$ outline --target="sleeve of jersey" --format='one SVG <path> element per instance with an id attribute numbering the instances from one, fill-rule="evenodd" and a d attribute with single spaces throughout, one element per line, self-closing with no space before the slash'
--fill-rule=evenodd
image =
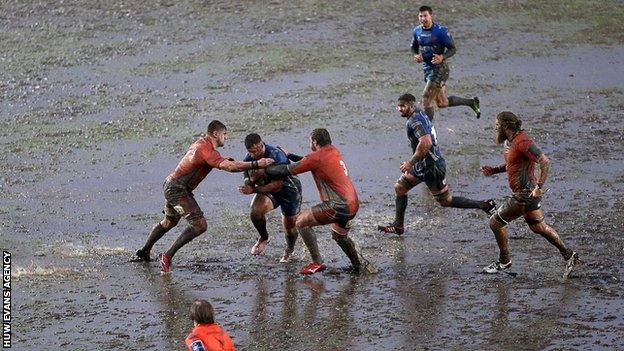
<path id="1" fill-rule="evenodd" d="M 194 351 L 206 351 L 206 349 L 203 343 L 200 339 L 194 338 L 188 342 L 187 345 L 187 350 Z"/>
<path id="2" fill-rule="evenodd" d="M 207 151 L 202 154 L 203 158 L 206 163 L 210 166 L 214 168 L 217 168 L 221 162 L 222 162 L 226 159 L 222 157 L 219 152 L 215 150 L 210 150 L 212 151 Z"/>
<path id="3" fill-rule="evenodd" d="M 319 164 L 318 153 L 314 153 L 305 156 L 299 161 L 289 166 L 289 169 L 292 175 L 303 173 L 317 169 Z"/>
<path id="4" fill-rule="evenodd" d="M 415 135 L 419 138 L 423 136 L 431 133 L 431 131 L 427 129 L 427 127 L 420 121 L 416 121 L 410 124 L 410 129 L 412 129 Z"/>
<path id="5" fill-rule="evenodd" d="M 522 143 L 521 148 L 522 153 L 528 157 L 532 162 L 538 162 L 543 153 L 542 152 L 533 141 L 527 141 Z"/>
<path id="6" fill-rule="evenodd" d="M 451 35 L 446 27 L 443 27 L 442 30 L 442 38 L 444 46 L 448 48 L 449 47 L 453 46 L 453 39 Z"/>
<path id="7" fill-rule="evenodd" d="M 276 150 L 274 155 L 271 155 L 274 160 L 275 160 L 275 164 L 289 164 L 290 162 L 284 152 L 280 150 Z"/>
<path id="8" fill-rule="evenodd" d="M 411 49 L 412 53 L 417 54 L 419 50 L 419 46 L 417 38 L 417 32 L 415 28 L 412 33 L 412 38 Z"/>

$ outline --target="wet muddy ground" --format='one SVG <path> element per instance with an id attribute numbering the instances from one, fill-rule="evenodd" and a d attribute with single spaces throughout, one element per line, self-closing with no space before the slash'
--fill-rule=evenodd
<path id="1" fill-rule="evenodd" d="M 408 91 L 418 96 L 423 87 L 421 68 L 410 61 L 409 44 L 418 4 L 399 1 L 344 2 L 322 1 L 289 2 L 165 1 L 6 2 L 0 5 L 0 247 L 13 253 L 13 348 L 81 350 L 183 349 L 183 340 L 192 326 L 186 315 L 192 300 L 203 297 L 214 304 L 217 321 L 230 332 L 239 350 L 536 349 L 616 350 L 624 348 L 624 238 L 624 140 L 624 11 L 620 1 L 587 2 L 432 2 L 440 22 L 449 26 L 460 51 L 452 60 L 449 94 L 481 98 L 483 115 L 478 121 L 466 107 L 438 111 L 435 122 L 453 193 L 475 198 L 504 198 L 508 193 L 505 177 L 483 178 L 479 165 L 501 163 L 501 148 L 493 143 L 493 117 L 503 109 L 518 112 L 526 128 L 554 163 L 543 203 L 547 219 L 584 261 L 566 282 L 560 279 L 564 264 L 556 250 L 518 221 L 509 225 L 515 276 L 475 274 L 498 256 L 484 213 L 440 208 L 422 187 L 411 191 L 407 233 L 399 238 L 377 234 L 375 225 L 391 220 L 394 209 L 393 183 L 399 176 L 398 164 L 410 156 L 402 120 L 393 107 L 397 96 Z M 209 231 L 177 254 L 171 276 L 160 276 L 158 265 L 125 263 L 159 218 L 163 203 L 161 184 L 198 133 L 215 117 L 230 126 L 230 139 L 222 154 L 239 158 L 245 154 L 242 141 L 247 132 L 258 131 L 266 141 L 305 154 L 309 130 L 326 126 L 343 155 L 363 202 L 351 234 L 381 271 L 375 276 L 357 276 L 347 270 L 349 265 L 325 227 L 316 231 L 329 271 L 306 278 L 295 273 L 308 259 L 299 242 L 295 262 L 277 263 L 284 245 L 278 212 L 269 216 L 272 241 L 263 257 L 251 257 L 248 253 L 256 235 L 247 215 L 250 198 L 235 191 L 242 177 L 214 170 L 194 193 L 209 220 Z M 318 194 L 309 175 L 302 175 L 305 206 L 318 202 Z M 158 243 L 153 254 L 167 248 L 181 230 L 176 228 Z"/>

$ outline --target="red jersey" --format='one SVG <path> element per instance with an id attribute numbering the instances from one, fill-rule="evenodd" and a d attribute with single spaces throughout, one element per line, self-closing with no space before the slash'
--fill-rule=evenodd
<path id="1" fill-rule="evenodd" d="M 185 342 L 187 351 L 234 351 L 235 348 L 232 340 L 226 331 L 222 329 L 219 325 L 213 323 L 211 324 L 198 324 L 186 338 Z"/>
<path id="2" fill-rule="evenodd" d="M 217 167 L 225 159 L 215 149 L 211 141 L 205 138 L 200 138 L 190 146 L 186 154 L 179 163 L 174 172 L 169 175 L 167 179 L 182 185 L 189 191 L 193 191 L 212 169 Z"/>
<path id="3" fill-rule="evenodd" d="M 357 194 L 353 184 L 348 175 L 348 171 L 339 151 L 335 146 L 329 144 L 322 147 L 306 156 L 298 162 L 288 166 L 293 175 L 311 171 L 316 184 L 319 191 L 321 200 L 329 202 L 333 205 L 342 206 L 347 205 L 350 214 L 355 214 L 359 208 L 359 202 Z"/>
<path id="4" fill-rule="evenodd" d="M 506 171 L 508 176 L 508 180 L 511 190 L 515 193 L 525 190 L 532 190 L 535 186 L 537 180 L 534 174 L 535 164 L 542 155 L 541 150 L 537 147 L 533 141 L 524 131 L 519 131 L 511 141 L 505 141 L 505 147 L 504 156 L 506 163 Z"/>

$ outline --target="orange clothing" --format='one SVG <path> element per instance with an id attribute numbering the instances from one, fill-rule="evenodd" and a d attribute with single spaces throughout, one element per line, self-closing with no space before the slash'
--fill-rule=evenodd
<path id="1" fill-rule="evenodd" d="M 330 203 L 334 207 L 347 207 L 350 214 L 355 214 L 359 208 L 359 203 L 357 194 L 354 186 L 348 174 L 348 171 L 339 151 L 335 146 L 329 144 L 322 147 L 302 158 L 299 162 L 289 165 L 289 169 L 292 175 L 298 174 L 311 171 L 320 194 L 321 201 Z"/>
<path id="2" fill-rule="evenodd" d="M 196 188 L 212 169 L 217 167 L 224 159 L 214 147 L 211 141 L 205 138 L 200 138 L 190 146 L 187 152 L 174 171 L 168 176 L 167 180 L 176 182 L 184 186 L 189 192 Z"/>
<path id="3" fill-rule="evenodd" d="M 187 337 L 185 341 L 187 351 L 236 351 L 232 340 L 226 331 L 218 325 L 213 323 L 213 324 L 198 324 Z"/>

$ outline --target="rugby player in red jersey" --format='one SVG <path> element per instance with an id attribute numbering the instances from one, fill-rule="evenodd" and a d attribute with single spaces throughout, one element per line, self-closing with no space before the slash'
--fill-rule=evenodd
<path id="1" fill-rule="evenodd" d="M 578 254 L 565 246 L 562 240 L 555 230 L 544 222 L 544 215 L 541 206 L 541 198 L 544 192 L 543 187 L 548 177 L 550 166 L 550 160 L 536 145 L 525 131 L 521 129 L 522 121 L 512 112 L 505 111 L 498 114 L 495 125 L 497 144 L 504 143 L 504 155 L 505 163 L 495 167 L 489 166 L 483 166 L 482 171 L 485 176 L 506 172 L 512 193 L 490 218 L 490 228 L 494 232 L 500 252 L 499 259 L 483 269 L 484 273 L 494 274 L 511 267 L 512 263 L 509 252 L 509 239 L 505 225 L 517 218 L 523 216 L 530 229 L 543 237 L 558 249 L 566 262 L 566 267 L 562 277 L 566 278 L 578 260 Z M 534 169 L 535 162 L 539 164 L 540 170 L 539 178 L 535 178 Z"/>
<path id="2" fill-rule="evenodd" d="M 167 232 L 178 224 L 179 220 L 183 217 L 187 220 L 189 225 L 167 251 L 159 256 L 162 273 L 169 273 L 172 258 L 179 249 L 207 230 L 207 222 L 201 209 L 195 200 L 192 192 L 207 175 L 214 168 L 231 172 L 239 172 L 250 169 L 263 168 L 274 163 L 274 159 L 265 158 L 255 161 L 245 162 L 222 157 L 216 149 L 223 146 L 227 138 L 227 128 L 223 123 L 217 120 L 212 120 L 209 124 L 205 135 L 192 144 L 174 171 L 167 177 L 163 186 L 166 203 L 164 211 L 165 217 L 151 231 L 144 246 L 136 252 L 136 256 L 132 261 L 150 261 L 150 252 L 154 244 Z"/>
<path id="3" fill-rule="evenodd" d="M 312 258 L 312 262 L 301 268 L 300 274 L 312 274 L 326 268 L 321 257 L 312 227 L 322 225 L 331 224 L 332 237 L 350 260 L 355 271 L 365 270 L 371 273 L 375 273 L 376 269 L 370 262 L 362 257 L 354 242 L 348 235 L 350 227 L 350 222 L 355 216 L 359 208 L 359 200 L 346 166 L 338 149 L 332 143 L 329 132 L 322 128 L 317 128 L 310 134 L 310 147 L 312 152 L 304 157 L 288 154 L 288 158 L 296 162 L 291 164 L 274 165 L 265 169 L 265 172 L 269 178 L 277 179 L 306 172 L 311 172 L 320 194 L 321 203 L 303 211 L 299 215 L 296 222 L 296 226 Z"/>

